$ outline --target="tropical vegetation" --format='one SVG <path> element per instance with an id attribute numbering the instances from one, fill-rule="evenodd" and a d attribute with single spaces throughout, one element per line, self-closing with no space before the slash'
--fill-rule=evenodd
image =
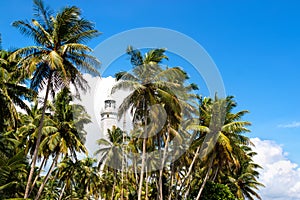
<path id="1" fill-rule="evenodd" d="M 99 60 L 90 54 L 92 50 L 86 45 L 87 41 L 99 35 L 92 22 L 82 17 L 80 9 L 74 6 L 68 6 L 54 13 L 42 0 L 33 0 L 35 20 L 17 20 L 12 25 L 33 41 L 34 45 L 11 50 L 0 49 L 0 199 L 105 199 L 109 200 L 142 199 L 168 200 L 215 199 L 221 200 L 261 199 L 258 191 L 263 185 L 258 180 L 260 167 L 252 159 L 256 154 L 252 149 L 253 145 L 248 137 L 250 122 L 243 120 L 247 110 L 237 111 L 237 104 L 233 97 L 219 98 L 216 94 L 213 98 L 202 96 L 196 84 L 188 82 L 189 77 L 182 67 L 172 67 L 166 65 L 168 58 L 166 49 L 161 48 L 141 50 L 128 46 L 126 51 L 132 66 L 131 72 L 116 72 L 115 76 L 117 83 L 112 89 L 112 94 L 124 88 L 130 92 L 118 109 L 118 117 L 122 118 L 127 113 L 132 114 L 131 131 L 114 126 L 107 130 L 107 136 L 97 141 L 98 149 L 93 152 L 88 152 L 85 142 L 87 133 L 84 126 L 92 121 L 83 106 L 77 103 L 81 93 L 90 88 L 83 75 L 87 73 L 98 76 Z"/>

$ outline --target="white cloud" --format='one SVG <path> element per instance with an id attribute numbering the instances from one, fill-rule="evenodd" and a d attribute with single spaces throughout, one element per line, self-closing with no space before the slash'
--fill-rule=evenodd
<path id="1" fill-rule="evenodd" d="M 298 121 L 299 122 L 295 121 L 294 122 L 287 124 L 282 124 L 278 125 L 278 127 L 283 128 L 295 128 L 300 127 L 300 122 Z"/>
<path id="2" fill-rule="evenodd" d="M 268 140 L 262 140 L 258 138 L 253 138 L 252 141 L 255 145 L 254 151 L 255 151 L 259 154 L 254 157 L 254 161 L 262 166 L 263 168 L 260 172 L 261 174 L 259 180 L 261 182 L 265 185 L 265 188 L 260 188 L 260 192 L 262 199 L 267 200 L 300 200 L 300 170 L 299 166 L 295 163 L 291 162 L 286 156 L 287 155 L 283 150 L 282 146 L 278 145 L 276 142 Z"/>

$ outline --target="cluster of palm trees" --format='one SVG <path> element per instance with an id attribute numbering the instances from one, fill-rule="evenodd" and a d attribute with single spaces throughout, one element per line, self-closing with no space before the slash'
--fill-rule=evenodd
<path id="1" fill-rule="evenodd" d="M 35 20 L 15 21 L 12 25 L 34 41 L 35 45 L 9 51 L 1 49 L 0 56 L 0 199 L 141 199 L 249 199 L 260 198 L 256 191 L 262 184 L 257 181 L 259 166 L 251 160 L 255 154 L 251 149 L 251 141 L 244 135 L 250 123 L 241 119 L 248 111 L 232 112 L 237 105 L 231 96 L 224 99 L 199 97 L 196 84 L 186 84 L 188 77 L 187 73 L 179 67 L 163 67 L 161 63 L 166 59 L 165 49 L 152 49 L 144 54 L 128 46 L 127 52 L 133 67 L 131 72 L 120 72 L 116 74 L 117 83 L 111 91 L 127 88 L 132 92 L 125 98 L 118 111 L 120 118 L 128 112 L 132 113 L 132 130 L 127 131 L 115 126 L 108 130 L 108 137 L 98 140 L 99 148 L 96 153 L 98 159 L 90 158 L 84 144 L 86 133 L 83 126 L 91 121 L 83 106 L 73 103 L 79 91 L 87 91 L 88 85 L 82 73 L 87 72 L 98 76 L 99 61 L 89 54 L 92 50 L 84 43 L 100 34 L 92 23 L 81 16 L 80 9 L 76 7 L 66 7 L 55 13 L 40 0 L 34 0 Z M 71 86 L 77 90 L 74 95 L 70 90 Z"/>
<path id="2" fill-rule="evenodd" d="M 186 84 L 187 75 L 180 67 L 164 67 L 160 64 L 164 59 L 168 59 L 164 49 L 154 49 L 147 52 L 143 56 L 141 51 L 136 50 L 129 46 L 127 51 L 133 66 L 132 72 L 122 72 L 115 74 L 118 82 L 112 89 L 112 93 L 120 89 L 128 89 L 132 92 L 124 99 L 117 112 L 120 119 L 128 110 L 133 116 L 132 122 L 133 128 L 128 133 L 117 127 L 108 130 L 108 137 L 98 141 L 100 148 L 96 153 L 100 155 L 101 171 L 104 177 L 113 180 L 107 183 L 111 186 L 104 188 L 104 199 L 221 199 L 261 199 L 256 190 L 263 185 L 257 181 L 259 174 L 257 170 L 261 167 L 254 163 L 252 159 L 255 154 L 251 149 L 252 144 L 249 138 L 244 135 L 248 130 L 249 122 L 242 120 L 243 115 L 249 111 L 232 112 L 236 105 L 232 95 L 224 99 L 203 97 L 198 96 L 196 84 Z M 214 197 L 210 196 L 212 192 Z"/>

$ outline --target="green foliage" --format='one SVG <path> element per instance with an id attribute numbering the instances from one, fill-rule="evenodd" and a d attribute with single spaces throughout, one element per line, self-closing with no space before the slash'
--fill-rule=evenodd
<path id="1" fill-rule="evenodd" d="M 41 140 L 43 136 L 43 132 L 47 102 L 50 91 L 54 97 L 56 91 L 72 84 L 76 90 L 80 89 L 84 91 L 88 88 L 87 82 L 82 75 L 84 71 L 95 75 L 99 74 L 95 67 L 99 65 L 99 61 L 94 57 L 90 55 L 91 49 L 82 43 L 84 43 L 100 34 L 94 27 L 94 24 L 82 17 L 80 9 L 74 6 L 65 7 L 61 10 L 54 14 L 49 8 L 45 6 L 42 0 L 33 0 L 34 6 L 35 18 L 30 21 L 24 20 L 20 20 L 13 22 L 13 26 L 19 29 L 20 32 L 34 41 L 36 45 L 22 48 L 16 50 L 10 55 L 10 59 L 20 58 L 20 68 L 27 72 L 29 78 L 30 76 L 30 86 L 34 91 L 39 91 L 46 87 L 46 93 L 43 102 L 43 106 L 41 118 L 38 126 L 37 137 L 32 157 L 32 162 L 25 193 L 24 198 L 29 196 L 35 166 L 37 161 L 39 149 L 41 148 Z M 61 151 L 65 154 L 68 149 L 71 149 L 71 154 L 78 150 L 85 151 L 85 147 L 77 140 L 73 140 L 76 144 L 69 145 L 65 143 L 58 145 L 60 137 L 62 139 L 62 132 L 65 126 L 72 135 L 75 131 L 70 131 L 71 127 L 67 124 L 60 124 L 60 131 L 46 142 L 51 150 Z M 43 182 L 36 197 L 38 199 L 46 182 Z M 49 177 L 49 172 L 45 179 L 46 181 Z M 55 157 L 58 158 L 57 152 Z M 77 137 L 73 135 L 72 138 Z"/>
<path id="2" fill-rule="evenodd" d="M 10 128 L 16 128 L 18 121 L 18 115 L 17 111 L 16 106 L 19 106 L 20 108 L 28 111 L 29 109 L 27 105 L 24 101 L 24 99 L 31 100 L 35 96 L 35 92 L 25 86 L 20 85 L 24 83 L 26 76 L 25 78 L 18 67 L 18 63 L 20 59 L 19 56 L 13 60 L 8 58 L 12 53 L 4 50 L 0 50 L 0 110 L 0 132 L 6 131 Z"/>
<path id="3" fill-rule="evenodd" d="M 201 197 L 202 200 L 237 200 L 237 199 L 231 191 L 229 187 L 226 185 L 218 183 L 215 183 L 211 181 L 208 181 L 205 186 L 202 194 Z M 197 188 L 193 188 L 190 197 L 187 199 L 191 200 L 193 200 L 196 198 L 199 188 L 198 186 Z"/>
<path id="4" fill-rule="evenodd" d="M 205 186 L 202 197 L 200 198 L 203 200 L 237 200 L 233 194 L 230 190 L 228 186 L 221 184 L 212 182 L 208 182 Z"/>
<path id="5" fill-rule="evenodd" d="M 8 157 L 0 151 L 0 195 L 1 199 L 11 198 L 16 197 L 22 197 L 24 193 L 27 174 L 27 168 L 28 164 L 26 161 L 26 157 L 24 153 L 25 152 L 20 151 L 14 155 L 9 155 L 12 157 Z"/>
<path id="6" fill-rule="evenodd" d="M 66 7 L 55 13 L 45 6 L 41 0 L 34 0 L 35 19 L 31 21 L 16 21 L 12 24 L 35 42 L 36 46 L 25 47 L 11 52 L 0 49 L 0 199 L 19 199 L 25 196 L 38 199 L 105 199 L 110 200 L 127 199 L 195 199 L 212 200 L 261 199 L 257 191 L 262 185 L 258 180 L 260 167 L 251 160 L 256 153 L 252 151 L 250 139 L 246 135 L 250 122 L 241 119 L 249 111 L 245 110 L 234 112 L 237 105 L 232 96 L 222 99 L 201 98 L 194 92 L 199 88 L 194 84 L 187 84 L 188 74 L 179 67 L 165 67 L 161 64 L 167 60 L 166 50 L 162 48 L 152 49 L 144 54 L 140 51 L 129 46 L 127 50 L 133 69 L 131 73 L 121 71 L 115 75 L 118 82 L 111 91 L 115 92 L 120 89 L 129 89 L 133 92 L 123 100 L 117 114 L 121 118 L 128 110 L 132 115 L 133 129 L 128 133 L 115 126 L 108 130 L 108 137 L 97 140 L 99 147 L 96 154 L 101 156 L 98 160 L 88 157 L 79 159 L 78 153 L 88 153 L 84 144 L 86 133 L 83 127 L 91 121 L 83 106 L 74 104 L 72 95 L 69 88 L 70 84 L 85 91 L 88 87 L 87 82 L 83 79 L 82 72 L 89 72 L 97 76 L 97 70 L 93 67 L 99 64 L 98 60 L 89 54 L 91 49 L 83 43 L 99 34 L 92 23 L 81 17 L 80 9 L 73 6 Z M 167 154 L 169 149 L 187 150 L 172 164 L 168 158 L 178 153 Z M 40 91 L 47 87 L 42 106 L 34 91 Z M 160 150 L 161 154 L 146 160 L 146 153 Z M 159 105 L 165 110 L 166 120 L 161 120 L 160 110 L 155 105 Z M 35 167 L 35 159 L 40 160 L 40 165 Z M 184 144 L 184 140 L 190 140 L 189 147 Z M 24 111 L 18 114 L 17 107 Z M 129 153 L 130 156 L 123 156 L 124 152 Z M 152 166 L 157 171 L 150 171 Z M 29 176 L 34 181 L 27 181 Z M 121 165 L 122 170 L 115 169 Z M 53 98 L 47 99 L 51 93 Z M 129 171 L 123 170 L 124 166 Z M 48 174 L 43 174 L 43 169 Z"/>
<path id="7" fill-rule="evenodd" d="M 247 111 L 232 112 L 236 105 L 232 96 L 225 99 L 214 99 L 206 98 L 200 99 L 198 106 L 190 102 L 196 98 L 189 93 L 196 87 L 183 85 L 187 74 L 178 68 L 172 68 L 164 69 L 157 65 L 158 60 L 164 58 L 162 49 L 151 51 L 145 56 L 135 50 L 128 52 L 134 58 L 131 63 L 147 62 L 140 66 L 136 66 L 133 74 L 123 73 L 117 74 L 121 81 L 115 86 L 114 90 L 130 87 L 137 88 L 130 97 L 125 99 L 119 111 L 119 116 L 123 115 L 126 110 L 135 107 L 133 120 L 134 128 L 129 134 L 125 134 L 120 128 L 114 127 L 108 130 L 108 139 L 103 138 L 98 141 L 99 148 L 97 152 L 100 156 L 98 166 L 95 159 L 85 158 L 80 160 L 76 157 L 78 152 L 86 152 L 84 125 L 90 122 L 90 118 L 82 106 L 72 103 L 72 96 L 67 86 L 63 88 L 57 93 L 52 101 L 47 103 L 42 132 L 41 142 L 38 153 L 38 157 L 42 162 L 41 166 L 35 170 L 35 184 L 31 193 L 32 198 L 36 195 L 38 186 L 45 183 L 45 187 L 42 191 L 41 198 L 46 199 L 87 199 L 91 198 L 116 199 L 135 199 L 146 196 L 150 199 L 180 199 L 180 196 L 185 196 L 189 199 L 195 199 L 201 195 L 201 199 L 226 199 L 231 200 L 260 198 L 256 191 L 262 184 L 257 181 L 259 166 L 252 162 L 252 158 L 255 153 L 251 150 L 249 138 L 243 135 L 248 131 L 249 122 L 240 120 Z M 43 108 L 39 108 L 37 101 L 33 101 L 26 113 L 19 114 L 18 124 L 15 131 L 7 124 L 6 132 L 0 132 L 0 152 L 2 157 L 0 164 L 0 194 L 8 198 L 22 197 L 25 189 L 29 168 L 26 155 L 32 155 L 35 147 Z M 139 170 L 143 167 L 150 167 L 158 162 L 164 162 L 163 158 L 155 157 L 144 165 L 142 157 L 134 156 L 125 158 L 122 154 L 126 151 L 139 155 L 143 153 L 157 149 L 165 149 L 167 144 L 176 138 L 179 145 L 187 134 L 193 134 L 193 140 L 189 149 L 179 159 L 162 170 L 141 174 Z M 144 133 L 141 124 L 158 123 L 156 113 L 147 112 L 147 107 L 159 103 L 166 109 L 168 123 L 164 124 L 161 131 L 155 137 L 144 139 L 139 137 Z M 40 173 L 46 167 L 45 163 L 52 158 L 61 158 L 60 162 L 53 161 L 54 170 L 49 170 L 48 175 L 43 177 Z M 124 161 L 129 172 L 119 171 L 112 167 L 114 162 L 119 166 Z M 146 71 L 156 77 L 154 82 L 147 83 L 143 80 Z M 191 107 L 188 113 L 180 114 L 182 106 Z M 184 130 L 179 124 L 183 119 L 188 119 Z M 172 91 L 169 86 L 180 87 L 180 92 Z M 220 115 L 224 113 L 224 120 L 220 122 Z M 174 83 L 169 79 L 177 80 Z M 163 78 L 160 82 L 158 77 Z M 200 107 L 197 112 L 196 106 Z"/>

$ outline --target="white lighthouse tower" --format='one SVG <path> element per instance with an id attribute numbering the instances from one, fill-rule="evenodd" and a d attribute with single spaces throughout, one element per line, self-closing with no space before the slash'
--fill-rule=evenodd
<path id="1" fill-rule="evenodd" d="M 107 130 L 110 129 L 112 129 L 112 127 L 117 125 L 117 116 L 116 105 L 116 101 L 111 98 L 109 98 L 104 101 L 104 107 L 101 111 L 101 133 L 105 136 L 107 136 L 108 132 Z"/>

